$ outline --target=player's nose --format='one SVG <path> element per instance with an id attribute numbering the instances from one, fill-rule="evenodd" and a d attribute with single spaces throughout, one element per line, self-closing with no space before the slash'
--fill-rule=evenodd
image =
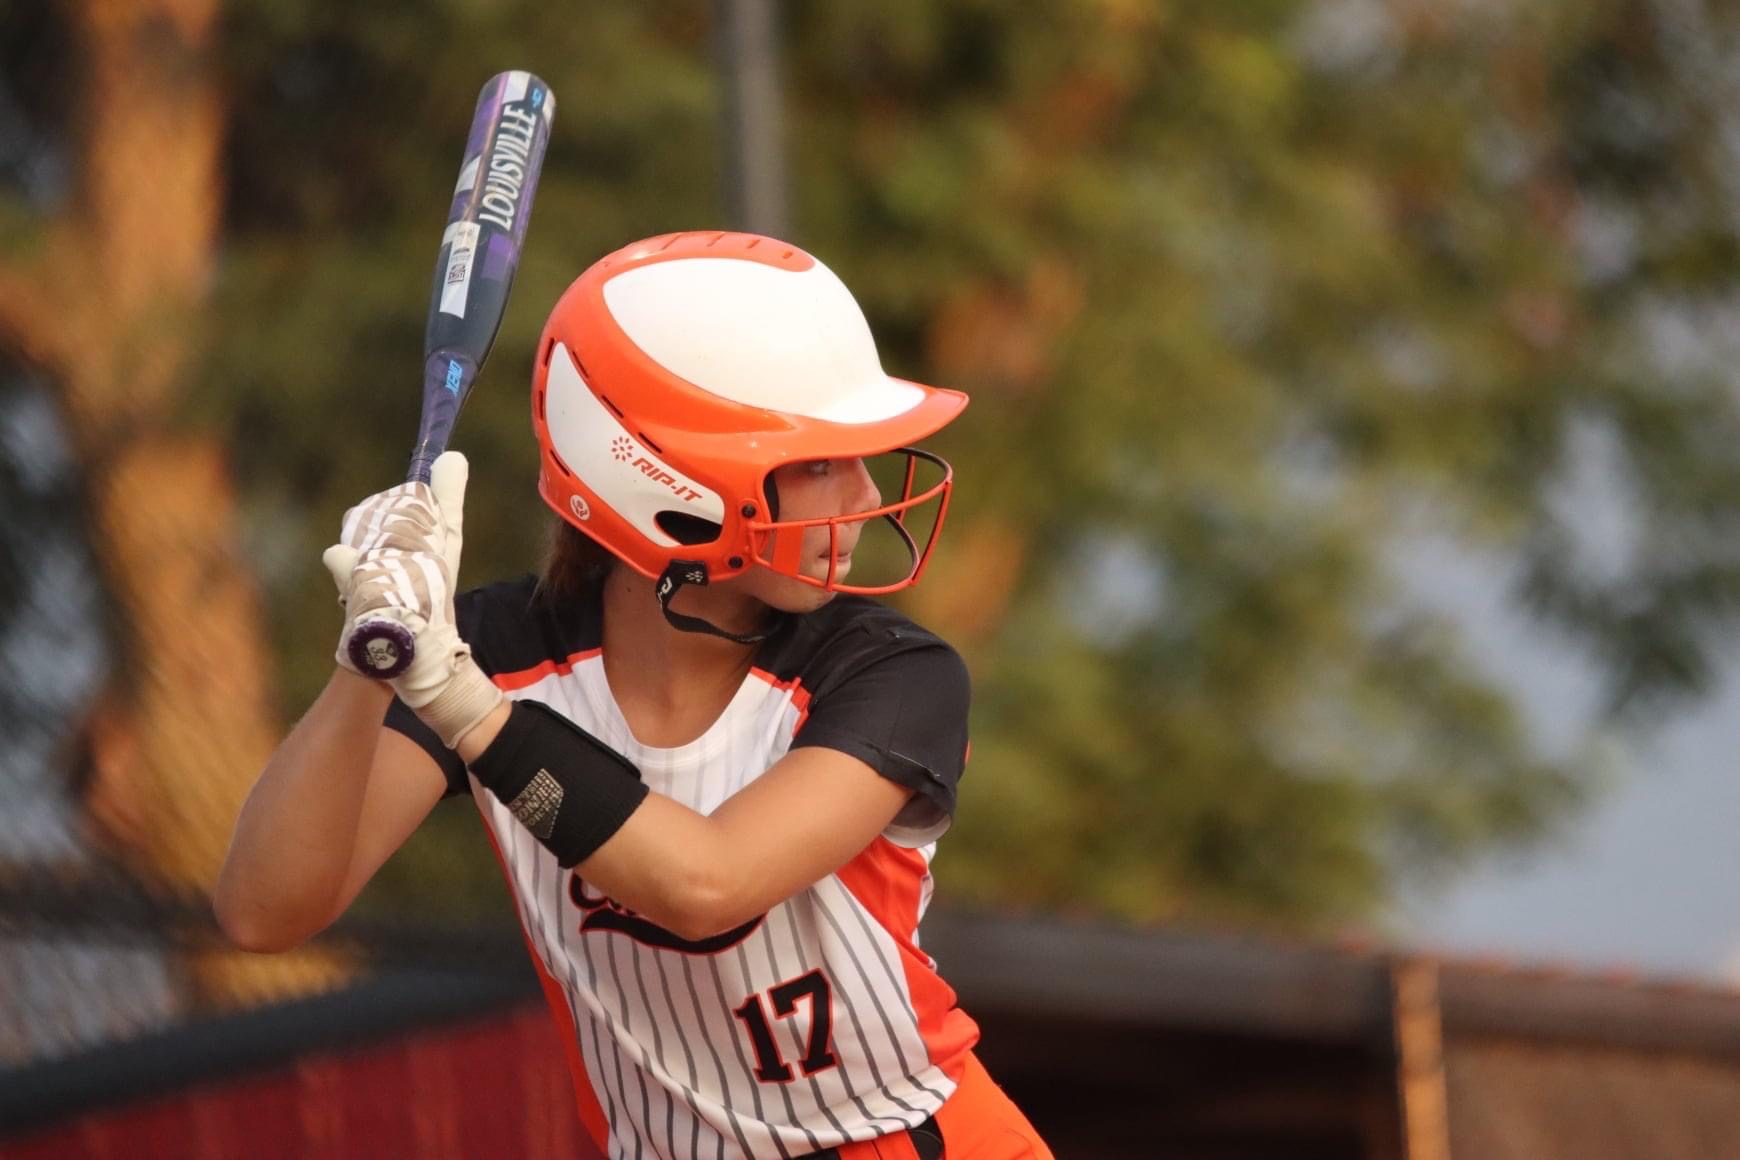
<path id="1" fill-rule="evenodd" d="M 866 461 L 861 458 L 847 460 L 847 476 L 851 489 L 849 493 L 851 501 L 847 510 L 854 513 L 868 511 L 880 506 L 882 501 L 880 490 L 870 472 Z"/>

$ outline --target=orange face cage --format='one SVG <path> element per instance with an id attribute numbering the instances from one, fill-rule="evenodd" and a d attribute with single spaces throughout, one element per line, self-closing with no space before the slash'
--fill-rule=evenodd
<path id="1" fill-rule="evenodd" d="M 902 447 L 887 453 L 906 455 L 901 499 L 870 510 L 831 517 L 784 521 L 777 520 L 749 521 L 753 561 L 783 576 L 817 588 L 846 594 L 883 595 L 917 584 L 932 553 L 946 517 L 953 479 L 951 464 L 933 453 L 912 447 Z M 854 585 L 836 582 L 839 532 L 843 526 L 879 519 L 887 520 L 908 552 L 909 564 L 906 574 L 896 581 L 880 585 Z M 805 529 L 825 526 L 829 533 L 829 567 L 825 579 L 804 575 L 800 569 Z M 907 513 L 935 499 L 939 509 L 921 550 L 906 524 Z M 918 462 L 922 460 L 940 469 L 941 480 L 917 495 L 913 494 Z"/>

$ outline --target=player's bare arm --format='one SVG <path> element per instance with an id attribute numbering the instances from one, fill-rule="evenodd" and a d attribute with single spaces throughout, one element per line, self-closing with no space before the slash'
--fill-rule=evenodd
<path id="1" fill-rule="evenodd" d="M 882 834 L 911 797 L 913 792 L 881 776 L 860 760 L 826 747 L 795 749 L 707 816 L 658 794 L 648 794 L 617 831 L 577 866 L 582 876 L 617 900 L 685 938 L 698 939 L 747 921 L 838 869 Z M 459 742 L 458 753 L 469 762 L 481 757 L 495 740 L 509 713 L 505 704 Z"/>
<path id="2" fill-rule="evenodd" d="M 314 704 L 274 753 L 243 806 L 214 894 L 214 909 L 225 934 L 240 948 L 258 952 L 284 951 L 316 935 L 342 913 L 383 862 L 408 838 L 442 796 L 446 783 L 434 762 L 412 742 L 380 727 L 392 691 L 376 682 L 339 668 Z"/>
<path id="3" fill-rule="evenodd" d="M 274 952 L 296 945 L 328 926 L 438 802 L 447 785 L 435 762 L 403 736 L 380 728 L 394 693 L 413 704 L 424 704 L 442 691 L 447 713 L 467 727 L 500 697 L 474 667 L 455 679 L 452 656 L 466 653 L 451 622 L 452 578 L 457 572 L 466 471 L 462 457 L 448 456 L 429 484 L 405 483 L 370 497 L 346 512 L 339 541 L 323 557 L 346 613 L 335 655 L 336 671 L 319 698 L 274 754 L 243 807 L 214 896 L 214 909 L 229 938 L 244 949 Z M 390 609 L 395 615 L 407 609 L 426 643 L 425 654 L 414 661 L 393 688 L 363 675 L 349 646 L 358 626 Z"/>
<path id="4" fill-rule="evenodd" d="M 857 855 L 887 828 L 911 796 L 911 791 L 884 778 L 856 758 L 823 747 L 792 751 L 711 814 L 704 816 L 666 797 L 651 794 L 625 824 L 579 867 L 581 874 L 617 900 L 684 936 L 697 939 L 740 925 L 831 874 Z"/>

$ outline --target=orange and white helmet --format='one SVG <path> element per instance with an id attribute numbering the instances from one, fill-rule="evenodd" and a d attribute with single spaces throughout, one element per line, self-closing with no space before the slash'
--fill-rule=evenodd
<path id="1" fill-rule="evenodd" d="M 883 370 L 864 314 L 841 280 L 815 257 L 787 243 L 754 234 L 706 232 L 663 235 L 630 245 L 594 263 L 564 292 L 546 323 L 533 380 L 533 413 L 541 460 L 540 493 L 558 514 L 643 575 L 660 580 L 662 602 L 680 584 L 703 584 L 737 575 L 756 564 L 828 590 L 876 594 L 898 590 L 918 581 L 936 541 L 952 484 L 952 472 L 942 459 L 909 446 L 941 429 L 965 408 L 966 395 L 890 377 Z M 825 519 L 780 522 L 768 475 L 784 463 L 889 454 L 905 454 L 902 495 L 879 508 Z M 800 573 L 804 528 L 825 524 L 835 537 L 842 526 L 878 517 L 894 526 L 910 555 L 910 568 L 893 582 L 860 587 Z M 908 532 L 908 512 L 933 500 L 938 508 L 922 545 Z M 920 462 L 940 481 L 915 489 Z"/>

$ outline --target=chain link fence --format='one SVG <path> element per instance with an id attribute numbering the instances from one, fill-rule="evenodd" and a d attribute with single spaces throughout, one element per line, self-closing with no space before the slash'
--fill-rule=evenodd
<path id="1" fill-rule="evenodd" d="M 174 954 L 134 886 L 132 904 L 116 907 L 116 886 L 132 886 L 90 838 L 78 782 L 81 718 L 111 662 L 103 591 L 79 522 L 65 517 L 79 508 L 76 468 L 49 395 L 41 382 L 15 366 L 0 387 L 0 501 L 7 517 L 0 525 L 0 662 L 10 677 L 0 689 L 0 714 L 9 738 L 0 766 L 0 974 L 13 981 L 0 1008 L 0 1065 L 16 1065 L 65 1050 L 139 1032 L 177 1018 L 185 1007 L 175 976 Z M 106 898 L 115 918 L 132 917 L 134 930 L 92 920 L 91 898 Z"/>

